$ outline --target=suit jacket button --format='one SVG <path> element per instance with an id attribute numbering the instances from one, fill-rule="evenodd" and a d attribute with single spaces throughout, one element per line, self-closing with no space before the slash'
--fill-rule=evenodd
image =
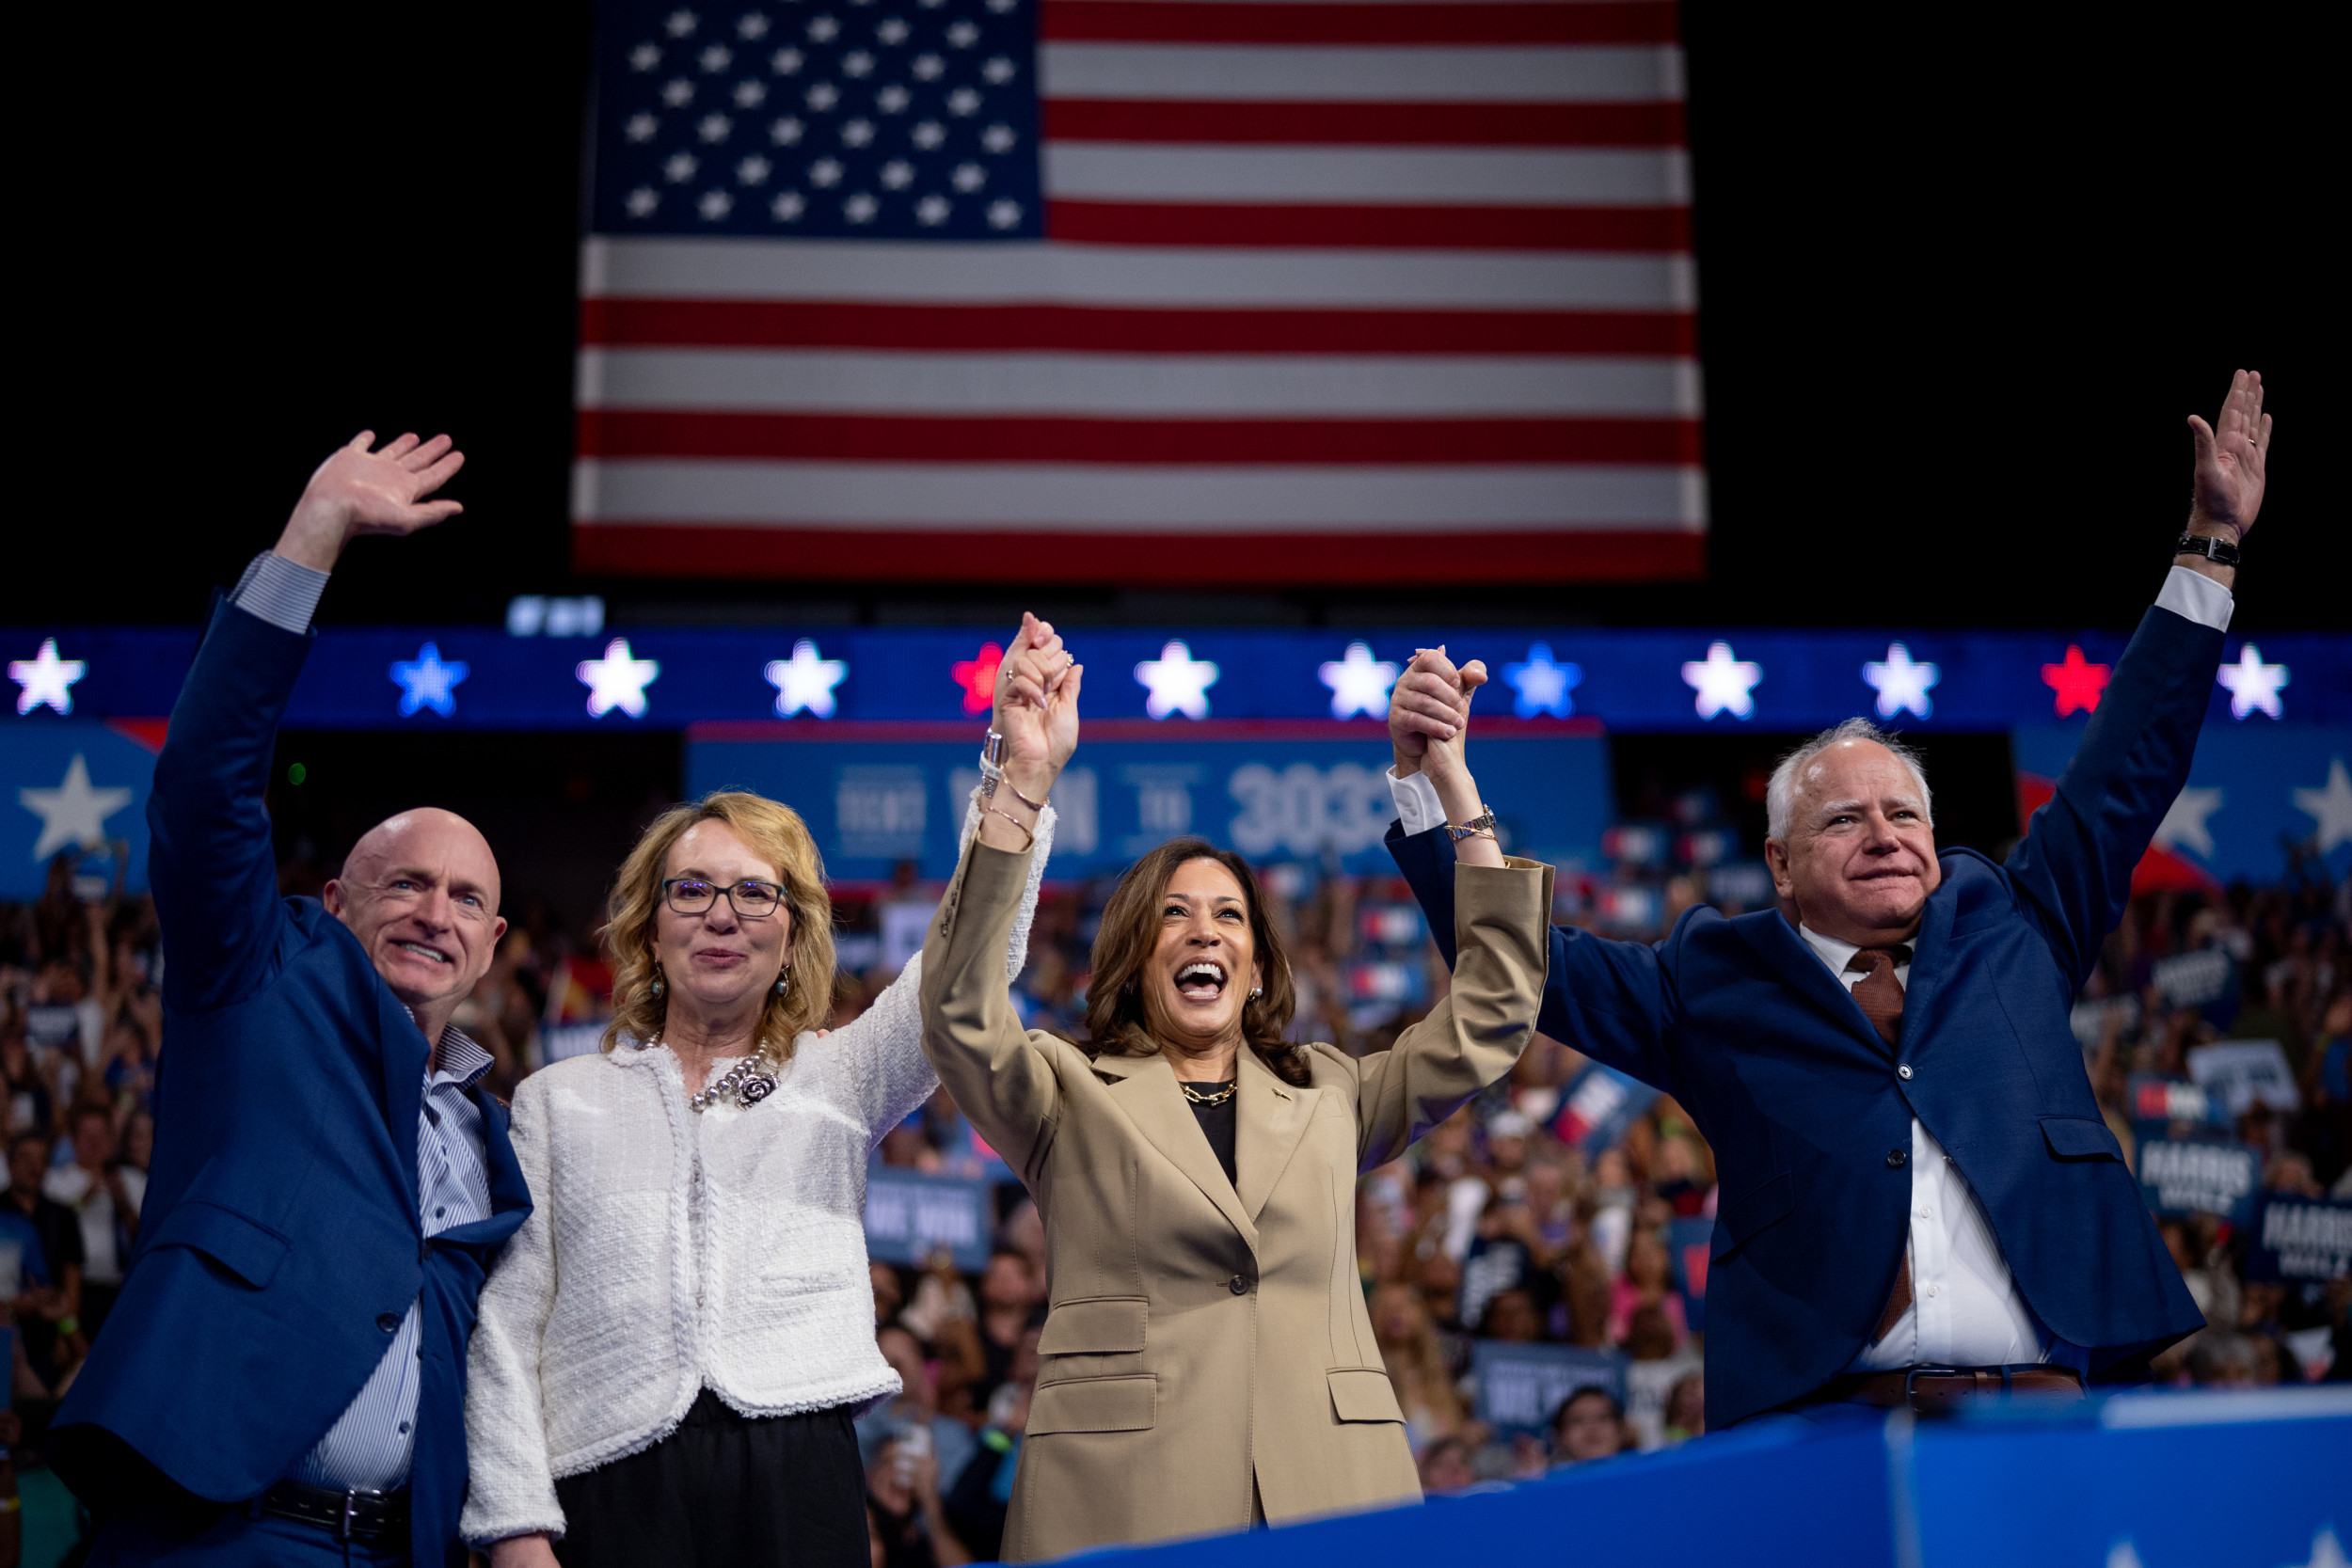
<path id="1" fill-rule="evenodd" d="M 1229 1286 L 1232 1292 L 1237 1296 L 1247 1293 L 1248 1288 L 1248 1282 L 1244 1275 L 1237 1274 L 1231 1278 Z"/>
<path id="2" fill-rule="evenodd" d="M 1899 1077 L 1906 1082 L 1914 1078 L 1914 1070 L 1910 1065 L 1905 1064 L 1899 1067 Z"/>
<path id="3" fill-rule="evenodd" d="M 378 1315 L 375 1325 L 383 1332 L 389 1333 L 396 1331 L 399 1327 L 402 1320 L 399 1314 L 386 1312 Z"/>
<path id="4" fill-rule="evenodd" d="M 1906 1165 L 1908 1157 L 1906 1151 L 1899 1148 L 1889 1151 L 1884 1162 L 1889 1169 L 1900 1169 Z"/>

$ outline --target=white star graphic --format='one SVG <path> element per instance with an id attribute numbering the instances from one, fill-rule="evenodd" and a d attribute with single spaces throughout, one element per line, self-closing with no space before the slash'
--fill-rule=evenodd
<path id="1" fill-rule="evenodd" d="M 913 182 L 914 171 L 913 166 L 905 160 L 898 159 L 885 164 L 880 173 L 881 182 L 886 189 L 897 190 L 903 189 Z"/>
<path id="2" fill-rule="evenodd" d="M 803 639 L 796 641 L 790 660 L 773 660 L 765 665 L 764 677 L 779 689 L 774 706 L 778 717 L 789 717 L 804 709 L 819 718 L 830 718 L 835 711 L 834 689 L 849 673 L 846 660 L 822 658 L 814 641 Z"/>
<path id="3" fill-rule="evenodd" d="M 803 198 L 796 191 L 787 191 L 778 194 L 771 204 L 771 212 L 777 220 L 787 222 L 795 221 L 803 214 L 805 205 Z"/>
<path id="4" fill-rule="evenodd" d="M 1940 667 L 1933 662 L 1915 662 L 1904 643 L 1895 642 L 1889 644 L 1884 661 L 1866 661 L 1861 676 L 1877 693 L 1876 708 L 1880 718 L 1890 720 L 1906 709 L 1924 721 L 1931 716 L 1932 704 L 1929 691 L 1940 681 Z"/>
<path id="5" fill-rule="evenodd" d="M 2296 808 L 2316 819 L 2317 848 L 2323 856 L 2352 838 L 2352 776 L 2348 776 L 2343 757 L 2332 757 L 2325 787 L 2314 789 L 2297 787 L 2293 792 Z"/>
<path id="6" fill-rule="evenodd" d="M 917 79 L 927 81 L 934 80 L 944 72 L 945 67 L 944 59 L 936 54 L 927 53 L 916 57 L 912 64 L 912 70 Z"/>
<path id="7" fill-rule="evenodd" d="M 665 175 L 672 182 L 682 183 L 691 179 L 698 169 L 698 161 L 690 153 L 678 151 L 666 160 L 663 166 Z"/>
<path id="8" fill-rule="evenodd" d="M 967 20 L 960 20 L 949 26 L 946 35 L 951 46 L 958 48 L 968 48 L 978 40 L 978 26 Z"/>
<path id="9" fill-rule="evenodd" d="M 684 38 L 692 32 L 697 24 L 698 19 L 691 10 L 681 8 L 670 14 L 666 21 L 667 29 L 673 38 Z"/>
<path id="10" fill-rule="evenodd" d="M 890 18 L 879 24 L 876 30 L 877 37 L 882 43 L 895 46 L 903 43 L 911 32 L 908 24 L 901 19 Z"/>
<path id="11" fill-rule="evenodd" d="M 1333 690 L 1331 707 L 1334 718 L 1346 718 L 1359 712 L 1375 718 L 1385 718 L 1391 689 L 1402 670 L 1397 663 L 1375 659 L 1368 644 L 1359 641 L 1349 643 L 1341 661 L 1326 661 L 1319 666 L 1319 679 Z"/>
<path id="12" fill-rule="evenodd" d="M 105 845 L 104 819 L 130 804 L 134 791 L 126 787 L 93 788 L 83 752 L 75 752 L 57 789 L 19 788 L 20 805 L 42 818 L 42 828 L 30 855 L 37 862 L 72 844 L 93 850 Z"/>
<path id="13" fill-rule="evenodd" d="M 644 142 L 651 139 L 659 131 L 659 120 L 649 113 L 641 112 L 630 117 L 625 124 L 625 134 L 631 142 Z"/>
<path id="14" fill-rule="evenodd" d="M 665 84 L 661 95 L 663 103 L 671 108 L 682 107 L 691 102 L 695 91 L 693 84 L 685 78 L 675 78 Z"/>
<path id="15" fill-rule="evenodd" d="M 453 688 L 468 678 L 470 665 L 464 661 L 442 661 L 435 642 L 426 641 L 414 661 L 394 661 L 389 668 L 389 678 L 404 689 L 398 710 L 405 719 L 427 708 L 446 719 L 454 715 Z"/>
<path id="16" fill-rule="evenodd" d="M 1016 226 L 1021 220 L 1022 211 L 1020 204 L 1009 199 L 1000 199 L 991 203 L 987 210 L 987 218 L 992 227 L 1001 230 L 1009 230 Z"/>
<path id="17" fill-rule="evenodd" d="M 726 191 L 715 189 L 705 193 L 697 204 L 700 215 L 707 221 L 718 221 L 728 215 L 734 200 Z"/>
<path id="18" fill-rule="evenodd" d="M 1002 85 L 1010 81 L 1017 71 L 1012 60 L 1002 55 L 990 58 L 982 68 L 983 78 L 993 85 Z"/>
<path id="19" fill-rule="evenodd" d="M 844 174 L 844 166 L 837 160 L 830 158 L 821 158 L 811 164 L 806 170 L 811 182 L 820 188 L 829 188 L 838 183 Z"/>
<path id="20" fill-rule="evenodd" d="M 885 114 L 895 114 L 902 112 L 911 103 L 911 94 L 901 84 L 891 84 L 879 90 L 876 95 L 877 109 Z"/>
<path id="21" fill-rule="evenodd" d="M 1009 150 L 1017 142 L 1017 135 L 1009 125 L 995 123 L 989 126 L 982 135 L 981 142 L 987 151 L 1000 154 Z"/>
<path id="22" fill-rule="evenodd" d="M 804 101 L 812 111 L 822 113 L 830 111 L 839 102 L 839 89 L 830 83 L 820 82 L 812 85 L 804 94 Z"/>
<path id="23" fill-rule="evenodd" d="M 946 102 L 950 115 L 958 117 L 967 117 L 977 112 L 981 103 L 981 95 L 969 86 L 957 87 L 950 92 Z"/>
<path id="24" fill-rule="evenodd" d="M 871 122 L 862 118 L 848 120 L 841 128 L 840 138 L 844 146 L 854 149 L 870 145 L 876 132 Z"/>
<path id="25" fill-rule="evenodd" d="M 766 158 L 753 154 L 739 161 L 736 170 L 739 182 L 751 185 L 764 183 L 771 171 L 771 166 Z"/>
<path id="26" fill-rule="evenodd" d="M 1728 642 L 1717 641 L 1709 645 L 1706 661 L 1686 661 L 1681 667 L 1681 677 L 1696 690 L 1695 711 L 1703 719 L 1710 719 L 1726 710 L 1743 721 L 1755 713 L 1751 689 L 1764 678 L 1760 663 L 1737 660 Z"/>
<path id="27" fill-rule="evenodd" d="M 2154 843 L 2169 850 L 2185 846 L 2209 860 L 2216 852 L 2207 818 L 2224 805 L 2224 790 L 2217 788 L 2184 788 L 2169 808 L 2153 836 Z"/>
<path id="28" fill-rule="evenodd" d="M 986 171 L 977 163 L 964 163 L 956 166 L 950 177 L 950 182 L 957 191 L 963 194 L 972 194 L 982 188 L 986 182 Z"/>
<path id="29" fill-rule="evenodd" d="M 1582 671 L 1576 663 L 1558 664 L 1547 643 L 1538 642 L 1531 646 L 1525 662 L 1504 665 L 1503 677 L 1515 689 L 1514 712 L 1519 718 L 1533 718 L 1542 713 L 1565 719 L 1573 715 L 1572 689 L 1582 682 Z"/>
<path id="30" fill-rule="evenodd" d="M 697 132 L 703 142 L 714 144 L 724 140 L 731 134 L 732 122 L 728 117 L 714 113 L 704 117 L 697 126 Z"/>
<path id="31" fill-rule="evenodd" d="M 643 718 L 648 709 L 644 689 L 659 677 L 660 667 L 658 661 L 634 657 L 627 639 L 612 640 L 602 658 L 580 661 L 576 666 L 576 677 L 591 689 L 585 705 L 590 717 L 599 717 L 616 708 L 630 718 Z"/>
<path id="32" fill-rule="evenodd" d="M 863 78 L 871 73 L 875 63 L 874 57 L 868 51 L 853 51 L 843 56 L 841 64 L 844 74 L 853 78 Z"/>
<path id="33" fill-rule="evenodd" d="M 707 72 L 715 73 L 724 71 L 732 63 L 732 52 L 723 45 L 714 44 L 706 47 L 701 53 L 700 61 L 703 69 Z"/>
<path id="34" fill-rule="evenodd" d="M 735 103 L 742 109 L 755 109 L 764 102 L 768 88 L 763 84 L 755 80 L 745 80 L 738 85 L 733 95 Z"/>
<path id="35" fill-rule="evenodd" d="M 2221 665 L 2217 673 L 2217 681 L 2232 692 L 2231 707 L 2233 718 L 2242 721 L 2257 709 L 2275 720 L 2283 718 L 2280 690 L 2291 682 L 2287 666 L 2262 662 L 2258 648 L 2249 642 L 2243 646 L 2237 663 Z"/>
<path id="36" fill-rule="evenodd" d="M 936 226 L 946 221 L 951 212 L 951 203 L 943 196 L 933 193 L 923 198 L 916 205 L 915 213 L 918 222 L 926 226 Z"/>
<path id="37" fill-rule="evenodd" d="M 1172 641 L 1165 644 L 1159 659 L 1140 661 L 1134 668 L 1135 678 L 1148 689 L 1147 714 L 1157 721 L 1179 713 L 1193 719 L 1206 719 L 1210 710 L 1206 690 L 1219 679 L 1219 666 L 1212 661 L 1194 659 L 1185 641 Z"/>
<path id="38" fill-rule="evenodd" d="M 762 13 L 750 13 L 739 19 L 738 25 L 739 36 L 746 40 L 755 40 L 765 36 L 769 29 L 769 19 Z"/>
<path id="39" fill-rule="evenodd" d="M 771 141 L 779 146 L 788 146 L 797 144 L 803 139 L 803 124 L 796 118 L 787 117 L 778 119 L 771 125 Z"/>
<path id="40" fill-rule="evenodd" d="M 776 50 L 771 56 L 771 67 L 775 73 L 782 75 L 797 74 L 803 62 L 803 55 L 796 48 L 786 47 Z"/>
<path id="41" fill-rule="evenodd" d="M 825 42 L 836 37 L 840 29 L 839 21 L 829 15 L 820 15 L 814 18 L 807 24 L 806 34 L 813 41 Z"/>
<path id="42" fill-rule="evenodd" d="M 651 42 L 644 42 L 632 49 L 628 57 L 632 70 L 641 72 L 649 71 L 660 64 L 662 55 L 660 48 Z"/>
<path id="43" fill-rule="evenodd" d="M 626 209 L 629 216 L 640 218 L 647 217 L 659 207 L 660 199 L 659 194 L 649 187 L 640 186 L 629 193 L 626 200 Z"/>
<path id="44" fill-rule="evenodd" d="M 928 150 L 936 149 L 945 139 L 945 128 L 933 119 L 916 123 L 910 134 L 911 139 L 918 149 Z"/>
<path id="45" fill-rule="evenodd" d="M 15 709 L 22 716 L 45 704 L 60 715 L 71 715 L 73 705 L 70 688 L 87 673 L 87 661 L 60 659 L 55 638 L 44 640 L 34 659 L 11 661 L 8 667 L 8 678 L 22 687 Z"/>
<path id="46" fill-rule="evenodd" d="M 879 212 L 879 201 L 868 193 L 861 192 L 852 195 L 843 201 L 844 219 L 853 224 L 864 224 L 871 221 Z"/>

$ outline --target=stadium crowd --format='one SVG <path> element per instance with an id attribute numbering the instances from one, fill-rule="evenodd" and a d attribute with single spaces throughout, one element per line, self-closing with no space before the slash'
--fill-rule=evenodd
<path id="1" fill-rule="evenodd" d="M 1676 1221 L 1711 1219 L 1716 1199 L 1711 1151 L 1671 1098 L 1634 1095 L 1625 1115 L 1592 1119 L 1581 1056 L 1539 1034 L 1517 1069 L 1398 1162 L 1365 1174 L 1357 1203 L 1363 1289 L 1426 1488 L 1446 1491 L 1686 1440 L 1703 1432 L 1704 1246 L 1676 1267 Z M 148 899 L 77 874 L 72 855 L 58 857 L 38 901 L 0 905 L 0 1073 L 6 1073 L 7 1202 L 0 1205 L 0 1291 L 10 1324 L 11 1399 L 0 1430 L 16 1465 L 37 1464 L 46 1418 L 104 1322 L 138 1235 L 162 1017 L 157 922 Z M 2265 1191 L 2352 1200 L 2352 885 L 2303 859 L 2276 886 L 2153 892 L 2136 898 L 2084 992 L 2075 1025 L 2104 1113 L 2127 1152 L 2163 1126 L 2147 1116 L 2150 1088 L 2187 1085 L 2189 1050 L 2220 1039 L 2277 1039 L 2296 1078 L 2293 1109 L 2253 1101 L 2218 1132 L 2254 1149 Z M 906 1392 L 858 1422 L 877 1563 L 923 1568 L 993 1558 L 1003 1528 L 1045 1312 L 1044 1234 L 1034 1207 L 942 1092 L 882 1140 L 877 1164 L 997 1182 L 994 1249 L 978 1274 L 960 1273 L 944 1250 L 927 1262 L 872 1264 L 878 1341 Z M 1298 1031 L 1359 1054 L 1380 1050 L 1444 991 L 1448 980 L 1401 880 L 1285 863 L 1263 869 L 1271 910 L 1298 968 Z M 2246 1229 L 2213 1212 L 2165 1215 L 2160 1228 L 2210 1326 L 2158 1359 L 2160 1383 L 2222 1385 L 2352 1379 L 2352 1282 L 2265 1282 L 2246 1278 Z M 528 902 L 457 1023 L 492 1052 L 501 1094 L 538 1065 L 593 1044 L 610 983 L 594 948 Z M 1616 835 L 1624 858 L 1591 875 L 1563 874 L 1555 918 L 1620 935 L 1656 938 L 1693 900 L 1735 903 L 1756 881 L 1666 832 Z M 1082 1024 L 1089 946 L 1110 884 L 1048 884 L 1015 1000 L 1031 1026 L 1075 1032 Z M 856 1015 L 897 972 L 906 908 L 929 909 L 911 873 L 883 889 L 843 890 L 835 1027 Z M 1480 1388 L 1481 1344 L 1579 1350 L 1541 1424 L 1500 1419 Z M 308 863 L 290 863 L 286 891 L 310 892 Z M 15 1495 L 15 1470 L 0 1461 L 0 1498 Z"/>

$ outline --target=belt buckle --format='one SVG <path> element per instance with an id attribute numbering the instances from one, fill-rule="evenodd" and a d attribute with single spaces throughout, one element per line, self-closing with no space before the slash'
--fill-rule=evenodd
<path id="1" fill-rule="evenodd" d="M 386 1495 L 378 1489 L 348 1488 L 344 1491 L 341 1519 L 336 1532 L 339 1538 L 347 1544 L 355 1539 L 355 1530 L 359 1501 L 363 1497 L 381 1500 Z"/>
<path id="2" fill-rule="evenodd" d="M 1925 1377 L 1959 1378 L 1973 1375 L 1968 1370 L 1944 1366 L 1925 1366 L 1906 1369 L 1903 1389 L 1905 1407 L 1916 1415 L 1943 1414 L 1948 1405 L 1931 1410 L 1921 1406 L 1915 1386 L 1918 1379 Z M 2004 1392 L 2008 1386 L 2008 1374 L 2005 1369 L 2002 1373 Z"/>

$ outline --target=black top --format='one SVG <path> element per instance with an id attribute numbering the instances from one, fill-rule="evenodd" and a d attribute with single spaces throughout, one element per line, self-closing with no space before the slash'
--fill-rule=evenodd
<path id="1" fill-rule="evenodd" d="M 1180 1090 L 1189 1089 L 1185 1099 L 1230 1181 L 1237 1185 L 1235 1156 L 1237 1127 L 1237 1096 L 1228 1098 L 1216 1105 L 1201 1104 L 1192 1099 L 1192 1094 L 1214 1095 L 1232 1086 L 1233 1080 L 1221 1083 L 1197 1083 L 1180 1084 Z"/>

